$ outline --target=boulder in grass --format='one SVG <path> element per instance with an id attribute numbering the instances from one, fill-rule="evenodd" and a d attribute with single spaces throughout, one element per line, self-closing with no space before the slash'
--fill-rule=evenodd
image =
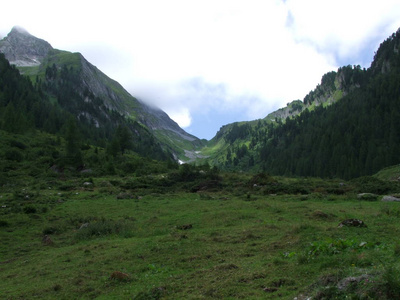
<path id="1" fill-rule="evenodd" d="M 130 276 L 127 274 L 119 271 L 115 271 L 111 274 L 110 279 L 120 281 L 128 281 L 130 280 Z"/>
<path id="2" fill-rule="evenodd" d="M 42 243 L 47 246 L 53 245 L 54 243 L 50 237 L 51 236 L 45 235 L 44 235 L 42 239 Z"/>
<path id="3" fill-rule="evenodd" d="M 340 228 L 345 226 L 348 227 L 367 227 L 367 226 L 362 220 L 356 219 L 346 219 L 338 224 L 339 229 Z"/>
<path id="4" fill-rule="evenodd" d="M 192 224 L 186 224 L 184 225 L 176 226 L 177 229 L 182 230 L 187 230 L 192 229 L 193 225 L 192 227 Z"/>
<path id="5" fill-rule="evenodd" d="M 127 192 L 122 192 L 117 195 L 117 199 L 134 199 L 135 197 L 135 196 Z"/>
<path id="6" fill-rule="evenodd" d="M 373 201 L 377 201 L 378 197 L 378 195 L 371 193 L 361 193 L 357 195 L 357 198 L 360 200 Z"/>
<path id="7" fill-rule="evenodd" d="M 392 196 L 384 196 L 381 201 L 386 202 L 400 202 L 400 198 L 399 198 Z"/>
<path id="8" fill-rule="evenodd" d="M 368 281 L 368 280 L 370 276 L 366 274 L 363 274 L 363 275 L 356 277 L 348 277 L 343 279 L 337 284 L 337 288 L 341 291 L 344 291 L 359 284 L 360 282 L 365 281 L 363 282 Z"/>

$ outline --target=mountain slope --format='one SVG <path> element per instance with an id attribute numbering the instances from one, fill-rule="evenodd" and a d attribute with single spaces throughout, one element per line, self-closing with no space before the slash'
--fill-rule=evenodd
<path id="1" fill-rule="evenodd" d="M 251 151 L 258 145 L 264 142 L 267 132 L 271 131 L 274 127 L 282 125 L 288 120 L 306 112 L 314 111 L 319 106 L 326 107 L 335 103 L 351 92 L 359 88 L 361 83 L 365 80 L 364 71 L 358 66 L 346 66 L 338 69 L 338 72 L 332 71 L 322 76 L 321 83 L 317 85 L 315 89 L 311 91 L 304 97 L 303 101 L 299 100 L 295 100 L 287 104 L 287 106 L 279 109 L 267 115 L 265 118 L 253 121 L 228 124 L 222 127 L 215 136 L 202 151 L 203 154 L 209 155 L 212 164 L 223 165 L 229 168 L 239 169 L 253 167 L 254 158 L 250 158 L 250 166 L 247 163 L 239 165 L 240 156 L 235 155 L 236 152 L 249 152 L 244 150 L 243 144 Z M 226 159 L 226 156 L 230 157 L 229 152 L 233 153 L 232 162 Z"/>
<path id="2" fill-rule="evenodd" d="M 397 154 L 400 149 L 400 141 L 399 137 L 400 127 L 400 56 L 399 52 L 400 38 L 399 30 L 380 45 L 369 70 L 362 69 L 358 66 L 342 67 L 336 72 L 326 74 L 316 89 L 308 94 L 301 103 L 297 101 L 289 104 L 287 108 L 274 113 L 262 120 L 232 124 L 223 127 L 209 145 L 217 147 L 213 151 L 207 148 L 211 156 L 211 163 L 230 169 L 253 170 L 263 170 L 275 174 L 350 178 L 374 173 L 383 167 L 400 163 L 400 158 Z"/>
<path id="3" fill-rule="evenodd" d="M 141 124 L 151 132 L 160 143 L 164 145 L 165 149 L 172 152 L 182 160 L 187 160 L 184 156 L 185 150 L 192 150 L 202 145 L 201 140 L 187 133 L 183 130 L 161 110 L 150 107 L 134 98 L 117 82 L 111 79 L 91 64 L 79 53 L 72 53 L 55 49 L 47 42 L 31 35 L 26 31 L 15 26 L 11 31 L 0 43 L 0 50 L 11 63 L 16 65 L 22 73 L 30 76 L 33 81 L 41 81 L 44 89 L 49 88 L 53 94 L 57 94 L 58 87 L 55 83 L 57 74 L 63 72 L 70 77 L 69 88 L 75 90 L 75 111 L 70 111 L 77 116 L 84 116 L 98 127 L 101 125 L 101 118 L 111 119 L 109 112 L 114 111 Z M 101 105 L 91 105 L 96 112 L 85 110 L 79 111 L 78 108 L 82 109 L 87 103 L 95 101 L 97 104 L 101 102 Z"/>

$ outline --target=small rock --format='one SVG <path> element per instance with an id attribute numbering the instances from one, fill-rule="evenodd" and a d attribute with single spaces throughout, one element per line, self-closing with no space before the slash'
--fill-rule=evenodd
<path id="1" fill-rule="evenodd" d="M 83 185 L 85 186 L 89 186 L 93 184 L 94 183 L 88 182 L 84 182 Z"/>
<path id="2" fill-rule="evenodd" d="M 341 291 L 342 291 L 353 285 L 357 285 L 360 281 L 368 279 L 369 276 L 365 274 L 362 275 L 357 277 L 348 277 L 341 280 L 337 285 L 338 289 Z"/>
<path id="3" fill-rule="evenodd" d="M 54 244 L 50 237 L 48 235 L 44 235 L 44 237 L 42 239 L 42 243 L 45 245 L 52 245 Z"/>
<path id="4" fill-rule="evenodd" d="M 357 195 L 357 198 L 361 200 L 374 201 L 376 201 L 378 197 L 378 195 L 371 193 L 361 193 Z"/>
<path id="5" fill-rule="evenodd" d="M 399 202 L 400 200 L 400 198 L 399 198 L 392 196 L 384 196 L 381 201 L 386 202 Z"/>
<path id="6" fill-rule="evenodd" d="M 321 219 L 328 219 L 329 217 L 329 215 L 324 212 L 320 210 L 317 210 L 312 213 L 312 217 Z"/>
<path id="7" fill-rule="evenodd" d="M 91 224 L 87 223 L 85 223 L 81 225 L 79 229 L 80 230 L 84 228 L 86 228 Z"/>
<path id="8" fill-rule="evenodd" d="M 271 287 L 267 287 L 262 290 L 265 292 L 272 293 L 277 291 L 278 289 L 279 288 Z"/>
<path id="9" fill-rule="evenodd" d="M 134 196 L 131 194 L 126 192 L 122 192 L 118 194 L 116 198 L 121 200 L 122 199 L 134 199 Z"/>
<path id="10" fill-rule="evenodd" d="M 115 271 L 111 274 L 110 279 L 114 280 L 123 281 L 128 281 L 130 280 L 130 276 L 127 274 L 119 271 Z"/>
<path id="11" fill-rule="evenodd" d="M 344 226 L 351 227 L 367 227 L 365 223 L 361 220 L 357 219 L 346 219 L 338 224 L 339 229 L 340 228 Z"/>
<path id="12" fill-rule="evenodd" d="M 192 227 L 192 224 L 186 224 L 184 225 L 176 226 L 177 229 L 182 230 L 187 230 L 192 229 L 193 225 Z"/>

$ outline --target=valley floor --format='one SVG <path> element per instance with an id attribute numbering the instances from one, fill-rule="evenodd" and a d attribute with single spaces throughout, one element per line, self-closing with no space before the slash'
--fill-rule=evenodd
<path id="1" fill-rule="evenodd" d="M 400 227 L 400 203 L 359 200 L 354 192 L 346 192 L 340 195 L 328 192 L 324 181 L 313 182 L 314 190 L 306 193 L 289 194 L 283 193 L 270 194 L 257 185 L 243 185 L 245 178 L 230 174 L 229 184 L 223 187 L 190 192 L 180 190 L 161 193 L 150 189 L 129 189 L 128 179 L 112 178 L 77 179 L 66 182 L 54 182 L 35 187 L 6 187 L 0 194 L 1 209 L 0 214 L 0 294 L 2 299 L 94 299 L 208 299 L 213 298 L 236 299 L 304 299 L 310 295 L 315 299 L 339 299 L 345 295 L 352 295 L 358 299 L 392 299 L 400 294 L 399 262 L 400 246 L 398 239 Z M 367 227 L 338 227 L 339 222 L 348 219 L 363 220 Z M 340 183 L 332 181 L 328 185 L 338 187 Z M 318 182 L 326 187 L 316 187 Z"/>

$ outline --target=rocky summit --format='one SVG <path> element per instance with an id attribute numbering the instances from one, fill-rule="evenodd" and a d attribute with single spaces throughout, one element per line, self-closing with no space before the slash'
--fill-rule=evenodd
<path id="1" fill-rule="evenodd" d="M 44 58 L 45 58 L 49 51 L 53 49 L 51 45 L 47 42 L 32 35 L 22 28 L 15 25 L 11 31 L 4 39 L 0 41 L 0 52 L 4 53 L 9 62 L 19 67 L 34 66 L 40 65 Z"/>

